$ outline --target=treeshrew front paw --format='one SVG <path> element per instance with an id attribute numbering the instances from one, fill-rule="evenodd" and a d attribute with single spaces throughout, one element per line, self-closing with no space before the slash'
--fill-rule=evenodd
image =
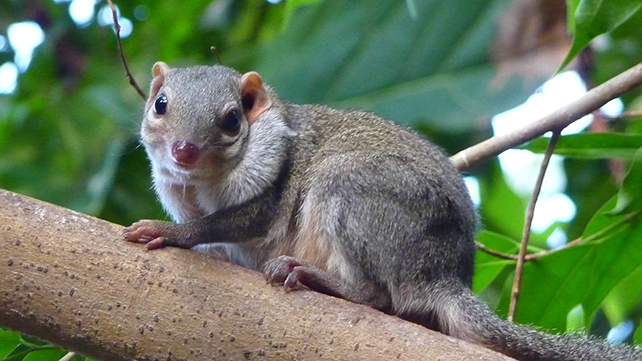
<path id="1" fill-rule="evenodd" d="M 124 229 L 123 232 L 123 238 L 130 242 L 141 243 L 146 244 L 146 249 L 151 250 L 161 248 L 165 246 L 165 237 L 163 224 L 166 222 L 150 220 L 141 220 Z"/>

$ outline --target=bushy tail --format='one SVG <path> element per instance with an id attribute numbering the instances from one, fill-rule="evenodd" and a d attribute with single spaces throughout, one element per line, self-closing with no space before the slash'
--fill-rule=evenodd
<path id="1" fill-rule="evenodd" d="M 434 287 L 428 291 L 430 301 L 426 308 L 431 309 L 432 318 L 421 322 L 432 328 L 438 327 L 442 332 L 457 338 L 472 342 L 523 361 L 642 361 L 642 349 L 623 345 L 612 345 L 602 340 L 571 334 L 563 334 L 555 335 L 542 332 L 501 319 L 497 316 L 463 284 L 458 290 L 453 290 L 451 283 L 448 288 Z M 399 313 L 403 318 L 405 313 L 408 318 L 417 320 L 412 314 L 419 310 L 403 306 Z"/>

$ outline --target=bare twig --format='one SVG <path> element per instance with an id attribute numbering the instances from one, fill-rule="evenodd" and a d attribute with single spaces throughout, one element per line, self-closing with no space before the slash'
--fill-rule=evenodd
<path id="1" fill-rule="evenodd" d="M 485 245 L 480 242 L 476 241 L 475 244 L 477 249 L 498 258 L 507 260 L 516 261 L 517 259 L 517 255 L 503 253 L 486 247 Z"/>
<path id="2" fill-rule="evenodd" d="M 639 110 L 635 110 L 625 111 L 620 114 L 616 116 L 607 116 L 603 114 L 601 115 L 605 118 L 609 120 L 616 120 L 634 118 L 642 117 L 642 110 L 637 109 Z"/>
<path id="3" fill-rule="evenodd" d="M 554 130 L 541 165 L 540 169 L 531 200 L 528 207 L 525 222 L 523 234 L 519 253 L 518 255 L 514 282 L 513 285 L 509 310 L 508 319 L 512 321 L 514 318 L 520 291 L 524 265 L 529 238 L 531 230 L 531 226 L 534 215 L 535 208 L 543 182 L 544 177 L 551 157 L 560 134 L 562 128 Z"/>
<path id="4" fill-rule="evenodd" d="M 116 9 L 111 0 L 107 0 L 112 11 L 114 25 L 121 62 L 125 70 L 128 79 L 130 84 L 135 88 L 138 93 L 144 100 L 148 98 L 145 93 L 138 84 L 133 76 L 130 71 L 125 58 L 121 40 L 120 35 L 120 26 L 118 22 L 118 15 Z"/>
<path id="5" fill-rule="evenodd" d="M 210 49 L 215 56 L 220 66 L 224 64 L 222 63 L 218 49 L 214 46 L 210 46 L 212 47 Z"/>
<path id="6" fill-rule="evenodd" d="M 625 118 L 642 117 L 642 110 L 629 110 L 631 111 L 626 111 L 619 115 L 620 118 Z"/>
<path id="7" fill-rule="evenodd" d="M 551 249 L 536 253 L 530 254 L 525 255 L 524 260 L 526 262 L 533 261 L 545 256 L 563 249 L 571 247 L 580 244 L 583 238 L 579 238 L 567 243 L 563 247 L 556 249 Z M 488 248 L 480 242 L 476 242 L 476 248 L 481 251 L 501 259 L 509 260 L 513 261 L 517 261 L 519 256 L 517 255 L 504 253 Z"/>
<path id="8" fill-rule="evenodd" d="M 592 112 L 611 100 L 635 88 L 642 84 L 642 62 L 602 84 L 588 91 L 584 96 L 572 103 L 560 108 L 537 121 L 508 134 L 494 137 L 461 151 L 450 158 L 453 163 L 459 170 L 469 169 L 506 150 L 524 143 L 555 129 L 562 129 L 576 120 Z"/>

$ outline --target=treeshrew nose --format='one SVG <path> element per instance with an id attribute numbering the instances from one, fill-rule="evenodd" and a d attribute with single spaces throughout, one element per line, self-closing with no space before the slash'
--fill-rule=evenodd
<path id="1" fill-rule="evenodd" d="M 171 152 L 175 162 L 181 165 L 190 165 L 194 164 L 197 159 L 199 154 L 199 150 L 197 146 L 193 144 L 186 141 L 177 141 L 172 144 Z"/>

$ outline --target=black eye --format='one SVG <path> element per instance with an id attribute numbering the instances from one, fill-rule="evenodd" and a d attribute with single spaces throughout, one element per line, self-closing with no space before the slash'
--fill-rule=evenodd
<path id="1" fill-rule="evenodd" d="M 217 125 L 221 130 L 229 135 L 235 135 L 239 133 L 241 123 L 240 114 L 237 108 L 233 108 L 228 111 L 224 116 L 217 121 Z"/>
<path id="2" fill-rule="evenodd" d="M 156 99 L 154 103 L 154 112 L 157 114 L 165 114 L 166 112 L 168 100 L 165 94 L 160 94 Z"/>

